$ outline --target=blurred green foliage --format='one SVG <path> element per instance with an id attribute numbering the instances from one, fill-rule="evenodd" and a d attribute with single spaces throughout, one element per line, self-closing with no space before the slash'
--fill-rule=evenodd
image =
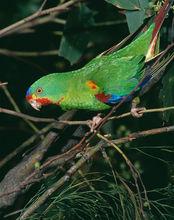
<path id="1" fill-rule="evenodd" d="M 81 4 L 79 7 L 71 11 L 68 16 L 64 30 L 64 34 L 61 40 L 59 50 L 59 55 L 64 57 L 69 60 L 72 64 L 76 62 L 77 62 L 84 52 L 87 47 L 87 45 L 90 41 L 90 33 L 89 29 L 93 27 L 95 23 L 94 19 L 94 15 L 93 11 L 88 8 L 85 4 Z"/>

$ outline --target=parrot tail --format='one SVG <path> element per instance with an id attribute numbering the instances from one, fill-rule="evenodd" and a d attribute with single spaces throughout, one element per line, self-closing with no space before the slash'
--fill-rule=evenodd
<path id="1" fill-rule="evenodd" d="M 146 63 L 144 79 L 145 79 L 149 76 L 150 76 L 150 80 L 143 86 L 140 92 L 140 96 L 147 92 L 150 88 L 160 80 L 165 73 L 166 68 L 174 59 L 174 43 L 173 43 L 170 45 L 163 51 L 158 55 Z"/>
<path id="2" fill-rule="evenodd" d="M 174 0 L 165 0 L 164 4 L 163 5 L 154 19 L 154 22 L 155 26 L 153 31 L 151 40 L 150 44 L 146 57 L 146 61 L 147 61 L 154 57 L 155 55 L 156 46 L 158 41 L 158 35 L 161 27 L 167 14 L 170 9 L 172 4 L 173 4 Z"/>

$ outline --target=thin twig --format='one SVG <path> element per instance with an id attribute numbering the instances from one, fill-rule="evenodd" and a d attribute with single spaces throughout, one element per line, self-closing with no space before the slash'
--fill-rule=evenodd
<path id="1" fill-rule="evenodd" d="M 43 9 L 47 2 L 47 0 L 44 0 L 42 4 L 38 10 L 38 13 L 40 13 Z"/>
<path id="2" fill-rule="evenodd" d="M 67 2 L 63 4 L 59 5 L 58 6 L 47 9 L 40 11 L 40 10 L 35 12 L 35 13 L 13 24 L 5 28 L 0 30 L 0 38 L 8 35 L 18 31 L 23 28 L 23 25 L 27 24 L 25 23 L 30 23 L 30 24 L 29 28 L 37 24 L 31 22 L 39 17 L 52 14 L 53 13 L 59 14 L 58 13 L 66 11 L 67 9 L 78 2 L 82 1 L 80 0 L 71 0 Z"/>
<path id="3" fill-rule="evenodd" d="M 35 122 L 41 122 L 48 123 L 53 122 L 57 122 L 59 121 L 58 120 L 51 118 L 44 118 L 31 116 L 27 114 L 22 113 L 0 107 L 0 113 L 4 113 L 6 114 L 13 115 L 13 116 L 25 119 Z M 142 110 L 141 113 L 145 114 L 148 113 L 153 113 L 169 111 L 174 110 L 174 106 L 170 106 L 170 107 L 159 108 L 149 109 Z M 62 123 L 69 125 L 85 125 L 89 126 L 90 122 L 90 120 L 80 121 L 73 121 L 61 120 L 58 122 Z M 108 118 L 107 121 L 117 119 L 121 119 L 126 117 L 131 116 L 131 112 L 127 112 L 117 116 L 113 116 Z"/>
<path id="4" fill-rule="evenodd" d="M 174 106 L 170 106 L 170 107 L 157 108 L 151 109 L 146 109 L 139 112 L 144 114 L 148 113 L 152 113 L 163 112 L 167 111 L 174 110 Z M 111 120 L 124 118 L 130 116 L 131 116 L 131 112 L 127 112 L 127 113 L 122 114 L 118 116 L 113 116 L 108 118 L 108 121 Z"/>
<path id="5" fill-rule="evenodd" d="M 8 84 L 8 82 L 2 82 L 4 83 L 0 82 L 0 86 L 4 86 Z"/>
<path id="6" fill-rule="evenodd" d="M 6 86 L 4 86 L 6 85 L 2 86 L 2 88 L 5 94 L 15 110 L 17 111 L 15 112 L 21 113 L 21 112 L 17 104 L 11 94 Z M 38 133 L 39 131 L 35 125 L 30 121 L 25 118 L 23 118 L 26 123 L 36 132 Z"/>
<path id="7" fill-rule="evenodd" d="M 3 113 L 11 115 L 17 117 L 24 119 L 25 119 L 35 122 L 45 122 L 47 123 L 56 122 L 56 120 L 52 118 L 41 118 L 30 116 L 26 114 L 19 112 L 18 112 L 11 110 L 3 108 L 0 107 L 0 113 Z"/>
<path id="8" fill-rule="evenodd" d="M 32 52 L 28 51 L 14 51 L 6 49 L 1 49 L 0 47 L 0 54 L 8 56 L 12 56 L 27 57 L 31 57 L 46 56 L 58 56 L 58 48 L 57 50 L 43 51 L 30 51 Z"/>
<path id="9" fill-rule="evenodd" d="M 102 154 L 104 158 L 108 164 L 111 170 L 116 184 L 118 185 L 117 177 L 121 183 L 125 186 L 125 188 L 129 194 L 133 204 L 134 204 L 134 209 L 136 213 L 136 214 L 139 218 L 136 219 L 140 219 L 140 218 L 137 208 L 137 203 L 135 195 L 130 188 L 119 174 L 113 167 L 109 157 L 107 154 L 107 153 L 103 147 L 102 149 Z M 119 197 L 121 204 L 123 212 L 123 220 L 127 219 L 126 218 L 125 215 L 124 202 L 122 196 L 119 192 L 118 190 Z"/>
<path id="10" fill-rule="evenodd" d="M 76 173 L 81 166 L 86 163 L 87 158 L 90 158 L 100 149 L 101 145 L 98 145 L 97 147 L 90 149 L 91 150 L 87 152 L 84 157 L 83 157 L 69 169 L 65 175 L 58 180 L 60 181 L 55 182 L 52 186 L 39 197 L 36 202 L 35 202 L 25 210 L 19 218 L 21 220 L 23 220 L 30 216 L 31 216 L 31 214 L 39 208 L 49 197 L 61 187 L 64 183 L 68 182 L 71 176 Z"/>
<path id="11" fill-rule="evenodd" d="M 0 113 L 4 113 L 6 114 L 13 115 L 13 116 L 25 119 L 35 122 L 39 122 L 50 123 L 54 122 L 56 123 L 58 122 L 63 124 L 72 125 L 89 125 L 89 121 L 88 120 L 84 121 L 75 121 L 61 120 L 57 120 L 53 118 L 44 118 L 31 116 L 20 112 L 18 112 L 11 110 L 3 108 L 0 107 Z"/>
<path id="12" fill-rule="evenodd" d="M 110 143 L 105 144 L 103 143 L 105 142 L 101 141 L 94 147 L 89 149 L 81 159 L 67 171 L 67 172 L 59 181 L 52 185 L 52 187 L 42 194 L 43 195 L 25 211 L 22 215 L 20 219 L 24 219 L 31 215 L 34 211 L 48 199 L 52 194 L 53 193 L 67 181 L 68 181 L 71 176 L 88 160 L 103 147 L 106 147 L 110 145 Z M 133 133 L 126 137 L 120 138 L 121 139 L 112 140 L 113 143 L 118 144 L 130 142 L 137 139 L 148 136 L 159 134 L 161 133 L 172 132 L 174 131 L 174 126 L 169 126 L 167 127 L 159 128 L 142 131 Z M 27 181 L 21 183 L 21 186 L 27 185 Z M 36 171 L 35 170 L 33 174 L 32 172 L 32 176 L 33 178 L 36 173 Z M 29 182 L 30 184 L 31 182 L 32 178 L 28 178 Z M 72 148 L 70 153 L 72 153 L 73 149 Z M 61 154 L 63 155 L 59 155 L 59 157 L 60 157 L 65 154 Z M 54 162 L 51 158 L 51 162 Z M 46 163 L 50 165 L 47 160 L 47 162 Z M 10 193 L 8 194 L 12 193 L 14 192 L 8 192 Z M 2 194 L 0 197 L 4 196 Z M 58 159 L 58 156 L 57 158 L 54 159 Z M 34 181 L 33 179 L 32 184 Z M 18 190 L 20 190 L 19 187 Z M 44 163 L 43 166 L 44 168 Z"/>
<path id="13" fill-rule="evenodd" d="M 25 184 L 26 178 L 28 181 L 28 179 L 35 168 L 34 167 L 35 163 L 40 162 L 47 151 L 52 145 L 53 142 L 61 137 L 59 130 L 63 130 L 66 126 L 63 124 L 58 123 L 54 125 L 55 130 L 51 130 L 40 143 L 38 143 L 35 147 L 28 155 L 23 158 L 21 162 L 14 167 L 8 172 L 0 183 L 0 194 L 4 193 L 7 195 L 1 199 L 0 200 L 0 208 L 7 206 L 12 205 L 15 199 L 20 193 L 25 192 L 21 189 L 24 188 L 21 184 L 21 182 Z M 66 119 L 68 120 L 72 118 L 75 113 L 75 111 L 69 111 L 60 116 L 60 119 Z M 31 185 L 35 180 L 32 178 L 29 179 L 30 184 L 28 185 Z M 11 190 L 15 191 L 14 193 L 9 195 L 8 191 L 12 191 Z M 37 177 L 36 181 L 40 181 L 41 179 Z"/>
<path id="14" fill-rule="evenodd" d="M 20 112 L 20 110 L 18 106 L 10 93 L 5 84 L 4 86 L 3 84 L 2 89 L 3 91 L 11 104 L 16 112 Z"/>
<path id="15" fill-rule="evenodd" d="M 101 139 L 103 140 L 111 146 L 114 147 L 117 152 L 122 156 L 126 163 L 128 165 L 133 176 L 137 191 L 139 199 L 139 206 L 140 204 L 142 214 L 144 215 L 143 208 L 143 204 L 140 191 L 138 184 L 137 177 L 141 178 L 140 177 L 138 170 L 137 170 L 129 159 L 119 147 L 114 143 L 113 142 L 102 135 L 98 133 L 97 132 L 97 136 Z M 145 192 L 145 189 L 143 186 L 144 190 Z"/>
<path id="16" fill-rule="evenodd" d="M 23 151 L 24 151 L 25 148 L 33 143 L 34 143 L 34 141 L 42 135 L 49 131 L 53 126 L 53 124 L 48 124 L 47 126 L 40 130 L 40 134 L 36 133 L 38 134 L 35 134 L 25 141 L 13 151 L 9 154 L 3 159 L 0 162 L 0 169 L 6 164 L 13 158 Z"/>

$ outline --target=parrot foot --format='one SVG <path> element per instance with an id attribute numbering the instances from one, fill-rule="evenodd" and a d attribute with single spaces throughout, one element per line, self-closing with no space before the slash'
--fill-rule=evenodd
<path id="1" fill-rule="evenodd" d="M 98 114 L 91 119 L 93 120 L 89 120 L 88 123 L 88 124 L 90 128 L 90 131 L 93 132 L 94 132 L 95 129 L 97 125 L 101 122 L 102 118 L 99 116 L 102 114 Z"/>
<path id="2" fill-rule="evenodd" d="M 144 111 L 147 109 L 143 107 L 142 108 L 138 108 L 134 107 L 132 108 L 131 109 L 131 115 L 136 118 L 139 118 L 143 116 L 143 111 Z"/>
<path id="3" fill-rule="evenodd" d="M 132 101 L 131 111 L 131 115 L 136 118 L 139 118 L 143 116 L 143 111 L 147 109 L 143 107 L 137 107 L 137 106 L 140 102 L 140 98 L 139 97 L 135 97 Z"/>

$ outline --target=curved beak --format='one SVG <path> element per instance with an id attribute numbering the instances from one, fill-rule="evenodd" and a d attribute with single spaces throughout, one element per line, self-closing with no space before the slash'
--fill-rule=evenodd
<path id="1" fill-rule="evenodd" d="M 35 95 L 30 95 L 26 96 L 26 98 L 29 103 L 35 110 L 40 111 L 41 105 L 42 104 L 38 102 Z"/>
<path id="2" fill-rule="evenodd" d="M 29 100 L 30 105 L 35 109 L 35 110 L 40 111 L 41 105 L 40 103 L 35 100 L 37 99 L 32 99 L 34 100 Z"/>

